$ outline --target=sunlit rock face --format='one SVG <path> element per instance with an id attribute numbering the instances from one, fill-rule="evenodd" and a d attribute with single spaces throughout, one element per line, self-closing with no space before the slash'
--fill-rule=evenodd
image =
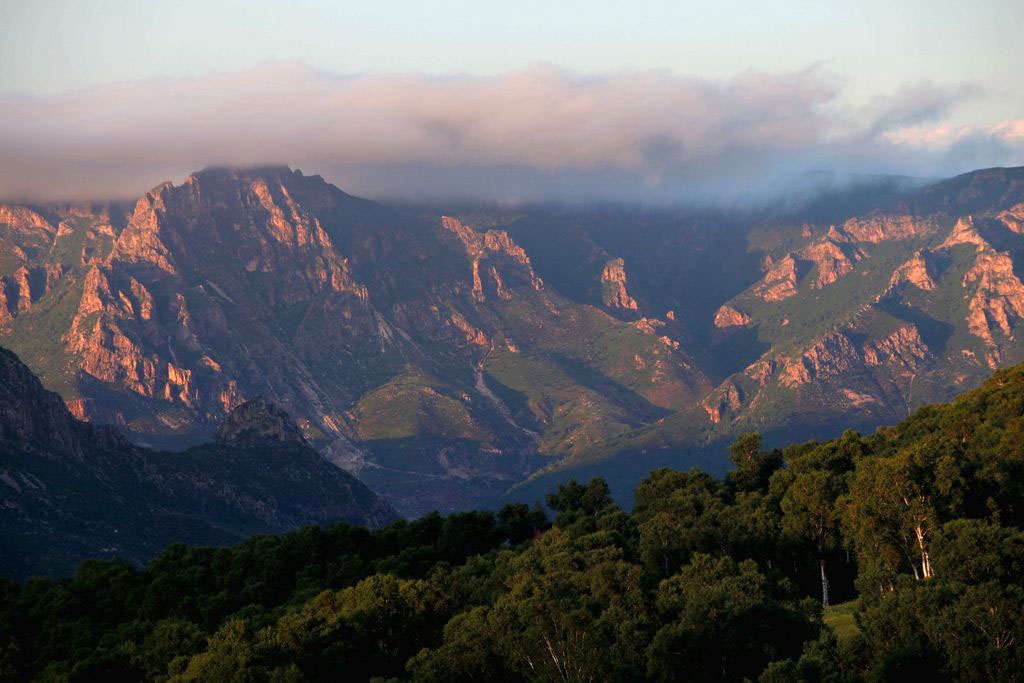
<path id="1" fill-rule="evenodd" d="M 629 294 L 627 290 L 627 277 L 625 272 L 623 259 L 617 258 L 608 261 L 603 268 L 600 279 L 602 292 L 602 299 L 605 306 L 609 308 L 636 311 L 638 307 L 637 302 Z"/>

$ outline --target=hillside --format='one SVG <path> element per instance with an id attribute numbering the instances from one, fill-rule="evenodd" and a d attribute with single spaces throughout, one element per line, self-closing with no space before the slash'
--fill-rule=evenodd
<path id="1" fill-rule="evenodd" d="M 248 540 L 229 549 L 170 547 L 142 571 L 118 562 L 86 562 L 72 578 L 0 584 L 0 672 L 10 679 L 255 680 L 336 680 L 340 669 L 352 680 L 544 680 L 859 681 L 928 679 L 941 681 L 1018 680 L 1024 659 L 1021 569 L 1024 565 L 1024 369 L 1023 365 L 1002 371 L 949 404 L 924 406 L 906 420 L 865 437 L 850 429 L 837 439 L 764 450 L 758 434 L 743 435 L 729 448 L 734 469 L 722 480 L 698 471 L 656 470 L 637 487 L 631 513 L 615 505 L 603 480 L 561 485 L 547 500 L 547 511 L 509 504 L 498 513 L 470 512 L 398 522 L 373 532 L 343 524 Z"/>
<path id="2" fill-rule="evenodd" d="M 67 574 L 86 558 L 117 557 L 142 565 L 172 542 L 225 545 L 257 533 L 281 532 L 311 524 L 343 521 L 376 527 L 398 518 L 394 510 L 355 478 L 325 461 L 306 442 L 288 416 L 259 398 L 242 404 L 230 413 L 212 442 L 177 453 L 155 451 L 131 444 L 116 428 L 83 423 L 74 418 L 57 395 L 47 391 L 13 353 L 0 348 L 0 508 L 0 538 L 6 551 L 0 557 L 0 572 L 9 577 Z"/>

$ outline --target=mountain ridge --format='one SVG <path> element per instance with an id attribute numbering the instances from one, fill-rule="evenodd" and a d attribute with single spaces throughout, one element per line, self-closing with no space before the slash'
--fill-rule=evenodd
<path id="1" fill-rule="evenodd" d="M 686 454 L 745 430 L 893 422 L 921 403 L 943 399 L 979 381 L 991 369 L 1024 356 L 1014 331 L 1024 309 L 1017 263 L 1024 263 L 1024 168 L 985 169 L 926 185 L 852 190 L 819 205 L 757 216 L 673 208 L 562 207 L 503 210 L 386 206 L 353 197 L 316 176 L 275 165 L 244 170 L 212 167 L 191 175 L 181 184 L 161 183 L 122 214 L 113 206 L 0 207 L 1 342 L 12 344 L 79 417 L 123 426 L 139 441 L 196 443 L 241 401 L 263 394 L 296 416 L 304 435 L 328 460 L 358 474 L 407 515 L 484 504 L 531 475 L 656 447 Z"/>
<path id="2" fill-rule="evenodd" d="M 160 452 L 133 445 L 114 427 L 77 422 L 56 394 L 46 390 L 15 354 L 0 346 L 0 534 L 6 547 L 19 549 L 0 558 L 0 568 L 5 576 L 25 577 L 30 574 L 60 574 L 73 570 L 82 559 L 117 556 L 141 565 L 173 542 L 226 545 L 256 533 L 284 532 L 307 524 L 344 521 L 378 527 L 397 518 L 397 513 L 355 478 L 324 461 L 303 439 L 266 439 L 274 431 L 298 435 L 298 430 L 282 412 L 263 401 L 254 406 L 243 404 L 230 413 L 226 435 L 238 435 L 237 425 L 244 423 L 243 438 L 226 438 L 177 453 Z"/>

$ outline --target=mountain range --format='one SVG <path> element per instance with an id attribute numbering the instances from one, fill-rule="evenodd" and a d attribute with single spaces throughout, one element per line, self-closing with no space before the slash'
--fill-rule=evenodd
<path id="1" fill-rule="evenodd" d="M 880 177 L 753 210 L 603 205 L 502 207 L 458 204 L 439 206 L 387 205 L 353 197 L 321 179 L 282 166 L 247 169 L 211 168 L 153 189 L 134 202 L 0 206 L 0 344 L 14 350 L 79 420 L 118 426 L 136 445 L 179 449 L 205 442 L 237 407 L 260 395 L 295 417 L 303 439 L 331 463 L 354 474 L 404 516 L 473 507 L 596 468 L 615 471 L 629 489 L 656 464 L 696 464 L 724 470 L 723 445 L 744 431 L 784 434 L 787 439 L 834 436 L 840 425 L 867 427 L 896 422 L 924 403 L 943 401 L 980 383 L 994 369 L 1024 359 L 1019 329 L 1024 312 L 1024 168 L 986 169 L 931 183 Z"/>

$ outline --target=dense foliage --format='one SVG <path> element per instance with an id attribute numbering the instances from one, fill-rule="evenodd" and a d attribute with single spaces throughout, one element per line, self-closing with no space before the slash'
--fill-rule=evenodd
<path id="1" fill-rule="evenodd" d="M 730 449 L 735 469 L 722 481 L 697 471 L 655 470 L 638 488 L 632 513 L 617 508 L 601 479 L 563 485 L 546 502 L 555 519 L 525 505 L 397 523 L 375 532 L 343 524 L 251 539 L 230 549 L 171 547 L 143 570 L 114 562 L 86 562 L 71 579 L 0 583 L 0 679 L 286 680 L 683 680 L 838 681 L 875 680 L 1019 680 L 1024 660 L 1024 369 L 998 372 L 986 385 L 948 405 L 923 408 L 903 423 L 864 437 L 850 430 L 839 439 L 766 452 L 754 433 L 740 438 Z M 844 602 L 854 621 L 841 625 L 830 602 Z"/>

